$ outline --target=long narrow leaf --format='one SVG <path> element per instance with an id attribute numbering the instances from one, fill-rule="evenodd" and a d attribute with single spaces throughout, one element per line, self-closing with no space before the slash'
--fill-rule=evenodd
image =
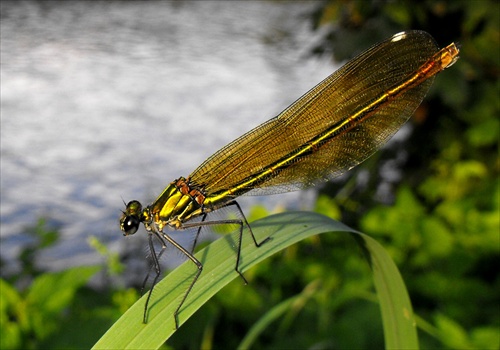
<path id="1" fill-rule="evenodd" d="M 317 234 L 331 232 L 342 232 L 354 235 L 366 253 L 374 273 L 375 283 L 379 296 L 387 348 L 417 348 L 418 344 L 411 306 L 404 284 L 394 264 L 383 248 L 376 241 L 365 235 L 357 232 L 341 223 L 315 213 L 307 212 L 288 212 L 267 217 L 252 223 L 252 229 L 259 241 L 269 236 L 273 239 L 256 249 L 248 235 L 244 237 L 241 254 L 242 258 L 240 266 L 243 272 L 275 253 L 303 239 Z M 196 271 L 196 267 L 190 261 L 186 262 L 170 273 L 155 287 L 149 307 L 147 324 L 142 324 L 145 296 L 132 306 L 108 331 L 95 345 L 94 349 L 118 348 L 123 349 L 150 349 L 160 347 L 175 331 L 175 327 L 173 314 Z M 237 234 L 230 234 L 214 242 L 196 254 L 204 266 L 203 272 L 180 311 L 179 320 L 181 325 L 218 291 L 238 276 L 234 270 L 236 254 Z"/>

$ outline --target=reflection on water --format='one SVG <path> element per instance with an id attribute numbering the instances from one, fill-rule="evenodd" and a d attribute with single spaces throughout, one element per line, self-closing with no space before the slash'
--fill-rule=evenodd
<path id="1" fill-rule="evenodd" d="M 273 116 L 334 70 L 326 59 L 319 61 L 306 55 L 314 40 L 307 17 L 316 4 L 309 2 L 151 2 L 72 2 L 2 2 L 1 41 L 1 211 L 2 259 L 11 259 L 17 254 L 23 228 L 34 223 L 39 216 L 46 216 L 61 224 L 63 239 L 59 246 L 43 256 L 42 263 L 50 266 L 87 263 L 95 257 L 87 247 L 86 240 L 90 233 L 118 244 L 124 241 L 116 223 L 123 200 L 138 199 L 144 202 L 151 201 L 172 179 L 187 175 L 208 156 L 239 135 Z M 300 198 L 295 194 L 276 197 L 272 203 Z"/>

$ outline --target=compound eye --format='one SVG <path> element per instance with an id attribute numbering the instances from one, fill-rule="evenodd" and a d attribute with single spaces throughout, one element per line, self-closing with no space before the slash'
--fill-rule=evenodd
<path id="1" fill-rule="evenodd" d="M 130 216 L 126 216 L 122 221 L 121 219 L 121 229 L 124 233 L 125 236 L 130 235 L 132 235 L 137 232 L 140 222 L 140 220 L 138 216 L 134 215 L 128 215 Z"/>

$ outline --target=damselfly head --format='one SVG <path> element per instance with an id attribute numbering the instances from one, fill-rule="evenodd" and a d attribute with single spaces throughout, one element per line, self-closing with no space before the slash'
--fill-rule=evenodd
<path id="1" fill-rule="evenodd" d="M 139 201 L 133 200 L 128 203 L 125 210 L 122 214 L 120 221 L 120 228 L 123 232 L 123 236 L 132 235 L 137 232 L 138 229 L 141 222 L 140 216 L 142 211 L 142 206 Z"/>

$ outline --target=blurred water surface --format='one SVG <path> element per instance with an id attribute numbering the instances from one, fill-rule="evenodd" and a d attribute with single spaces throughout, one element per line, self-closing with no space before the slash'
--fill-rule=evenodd
<path id="1" fill-rule="evenodd" d="M 62 242 L 43 254 L 39 263 L 53 268 L 90 263 L 97 258 L 85 242 L 90 234 L 96 235 L 118 250 L 122 244 L 135 244 L 122 238 L 117 222 L 124 200 L 138 199 L 144 203 L 152 201 L 170 181 L 180 176 L 186 176 L 217 149 L 253 127 L 275 115 L 335 69 L 327 59 L 312 58 L 308 54 L 318 35 L 312 33 L 308 16 L 315 6 L 314 2 L 279 2 L 257 1 L 233 2 L 148 2 L 71 1 L 67 2 L 1 2 L 1 255 L 3 260 L 12 261 L 28 238 L 22 232 L 40 217 L 46 217 L 61 226 Z M 296 193 L 265 198 L 270 208 L 280 201 L 290 207 L 298 207 Z M 254 200 L 243 200 L 244 211 L 258 197 L 246 197 Z"/>

